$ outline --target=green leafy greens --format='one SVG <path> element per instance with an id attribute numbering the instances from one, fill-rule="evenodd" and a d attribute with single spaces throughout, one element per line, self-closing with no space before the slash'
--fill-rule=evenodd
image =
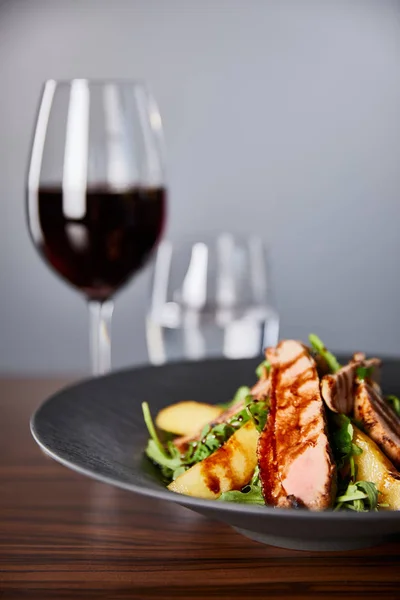
<path id="1" fill-rule="evenodd" d="M 365 381 L 363 380 L 368 379 L 372 376 L 373 372 L 373 367 L 370 367 L 360 366 L 356 369 L 356 373 L 357 377 L 360 381 Z"/>
<path id="2" fill-rule="evenodd" d="M 377 511 L 379 506 L 378 497 L 379 499 L 379 492 L 374 483 L 365 481 L 357 481 L 354 483 L 350 482 L 343 494 L 337 496 L 336 501 L 335 511 L 341 510 L 343 508 L 358 512 Z"/>
<path id="3" fill-rule="evenodd" d="M 312 347 L 312 349 L 324 359 L 332 373 L 337 372 L 341 367 L 336 357 L 330 352 L 326 348 L 323 342 L 318 336 L 314 334 L 309 334 L 309 341 Z"/>
<path id="4" fill-rule="evenodd" d="M 265 374 L 265 370 L 268 374 L 269 373 L 271 366 L 270 362 L 266 359 L 260 363 L 256 369 L 255 373 L 259 379 Z"/>
<path id="5" fill-rule="evenodd" d="M 183 472 L 181 457 L 178 450 L 170 440 L 164 447 L 158 436 L 151 415 L 149 407 L 147 402 L 143 402 L 142 405 L 143 416 L 150 436 L 145 452 L 150 459 L 160 467 L 162 474 L 165 479 L 170 481 L 174 479 Z"/>
<path id="6" fill-rule="evenodd" d="M 259 433 L 263 432 L 267 419 L 268 413 L 267 402 L 263 401 L 253 401 L 248 403 L 246 407 L 250 417 L 253 421 Z"/>
<path id="7" fill-rule="evenodd" d="M 247 401 L 245 407 L 225 422 L 219 423 L 213 426 L 207 425 L 204 427 L 199 439 L 190 443 L 183 459 L 183 463 L 188 467 L 206 458 L 225 443 L 239 428 L 251 419 L 253 420 L 258 430 L 261 431 L 265 424 L 267 418 L 268 408 L 266 402 L 253 400 L 252 396 L 246 396 Z"/>
<path id="8" fill-rule="evenodd" d="M 397 396 L 393 395 L 386 396 L 386 400 L 391 406 L 395 413 L 399 416 L 400 416 L 400 400 Z"/>
<path id="9" fill-rule="evenodd" d="M 151 415 L 148 403 L 143 401 L 142 405 L 142 409 L 145 423 L 154 446 L 156 447 L 158 452 L 166 457 L 168 456 L 157 434 Z"/>
<path id="10" fill-rule="evenodd" d="M 336 463 L 338 468 L 338 493 L 336 499 L 334 510 L 352 510 L 357 512 L 372 511 L 378 510 L 379 506 L 379 492 L 374 483 L 366 481 L 357 481 L 357 472 L 354 457 L 362 453 L 362 449 L 352 442 L 354 429 L 351 420 L 344 415 L 335 415 L 330 419 L 335 428 L 332 434 L 332 446 Z"/>
<path id="11" fill-rule="evenodd" d="M 189 443 L 185 452 L 181 454 L 171 440 L 164 446 L 159 439 L 151 417 L 147 402 L 142 404 L 144 417 L 150 436 L 146 450 L 146 455 L 160 467 L 163 477 L 170 482 L 175 479 L 187 469 L 211 455 L 220 447 L 243 425 L 252 419 L 259 432 L 264 428 L 268 412 L 267 402 L 254 400 L 251 396 L 246 396 L 247 402 L 244 408 L 233 416 L 227 422 L 218 423 L 214 426 L 206 425 L 201 432 L 199 439 Z"/>
<path id="12" fill-rule="evenodd" d="M 245 486 L 240 490 L 234 490 L 222 493 L 218 500 L 222 501 L 238 503 L 243 503 L 257 505 L 265 505 L 259 475 L 259 468 L 257 466 L 253 476 L 249 484 Z"/>
<path id="13" fill-rule="evenodd" d="M 168 454 L 165 452 L 162 453 L 151 438 L 148 442 L 145 452 L 150 459 L 159 466 L 164 479 L 171 481 L 177 477 L 187 469 L 183 467 L 179 452 L 176 447 L 175 448 L 171 442 L 168 443 Z"/>
<path id="14" fill-rule="evenodd" d="M 332 446 L 335 459 L 338 469 L 342 469 L 349 464 L 351 471 L 355 471 L 354 461 L 353 456 L 361 454 L 363 450 L 353 443 L 353 436 L 354 430 L 351 420 L 346 416 L 342 414 L 336 414 L 330 418 L 335 426 L 332 435 Z"/>

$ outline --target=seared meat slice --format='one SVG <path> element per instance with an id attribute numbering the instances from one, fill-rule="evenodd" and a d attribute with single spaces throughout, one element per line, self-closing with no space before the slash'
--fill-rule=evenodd
<path id="1" fill-rule="evenodd" d="M 328 441 L 325 410 L 320 393 L 319 380 L 315 363 L 306 347 L 298 341 L 284 340 L 275 348 L 268 349 L 267 356 L 271 363 L 270 379 L 271 383 L 270 396 L 270 410 L 266 426 L 260 437 L 258 445 L 258 461 L 264 498 L 268 504 L 280 507 L 296 507 L 303 506 L 313 510 L 324 510 L 332 505 L 336 488 L 336 469 Z"/>
<path id="2" fill-rule="evenodd" d="M 372 368 L 371 380 L 372 378 L 378 385 L 381 363 L 380 359 L 374 358 L 366 360 L 364 354 L 360 353 L 356 353 L 350 362 L 334 374 L 325 375 L 321 381 L 321 390 L 322 396 L 328 407 L 334 412 L 346 414 L 351 414 L 353 411 L 355 395 L 355 389 L 357 370 L 360 367 Z"/>
<path id="3" fill-rule="evenodd" d="M 350 363 L 342 368 L 334 374 L 329 374 L 324 376 L 321 381 L 321 393 L 324 400 L 327 405 L 332 411 L 340 413 L 349 414 L 353 411 L 354 399 L 356 371 L 360 363 Z"/>
<path id="4" fill-rule="evenodd" d="M 254 399 L 259 400 L 264 400 L 268 397 L 270 385 L 269 384 L 269 377 L 264 376 L 254 385 L 250 392 Z M 225 422 L 242 410 L 245 406 L 244 400 L 241 400 L 230 407 L 222 413 L 213 421 L 209 424 L 211 427 L 217 424 Z M 174 439 L 173 444 L 183 453 L 187 448 L 189 443 L 196 440 L 199 440 L 203 427 L 195 434 L 183 436 Z"/>
<path id="5" fill-rule="evenodd" d="M 354 409 L 354 416 L 356 420 L 360 421 L 365 431 L 377 444 L 398 469 L 400 466 L 400 419 L 390 406 L 383 398 L 380 392 L 366 381 L 362 381 L 357 386 Z"/>

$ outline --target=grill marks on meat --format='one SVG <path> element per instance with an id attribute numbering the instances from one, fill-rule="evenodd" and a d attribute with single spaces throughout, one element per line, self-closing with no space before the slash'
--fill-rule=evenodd
<path id="1" fill-rule="evenodd" d="M 270 372 L 266 371 L 250 391 L 255 400 L 264 400 L 269 397 L 269 413 L 267 423 L 259 439 L 257 452 L 263 494 L 267 504 L 284 508 L 323 510 L 332 507 L 336 490 L 336 468 L 328 440 L 324 401 L 331 411 L 352 415 L 361 422 L 364 429 L 396 466 L 400 469 L 400 419 L 383 397 L 379 386 L 381 361 L 377 358 L 367 359 L 364 353 L 355 353 L 350 362 L 334 374 L 327 373 L 328 368 L 324 361 L 317 356 L 312 359 L 309 349 L 299 342 L 285 339 L 275 348 L 267 349 L 266 356 L 271 364 Z M 245 407 L 245 401 L 240 401 L 229 408 L 209 425 L 226 422 Z M 200 439 L 201 431 L 194 435 L 175 438 L 174 443 L 182 453 L 186 451 L 189 443 Z M 372 368 L 372 374 L 360 382 L 357 378 L 358 367 Z"/>
<path id="2" fill-rule="evenodd" d="M 336 374 L 329 374 L 324 376 L 321 381 L 321 393 L 324 400 L 328 407 L 334 412 L 348 414 L 352 413 L 354 402 L 354 392 L 357 364 L 349 364 L 342 368 Z"/>
<path id="3" fill-rule="evenodd" d="M 312 510 L 324 510 L 332 505 L 335 492 L 336 478 L 336 470 L 328 441 L 325 412 L 320 392 L 319 380 L 314 360 L 310 356 L 308 349 L 300 343 L 292 340 L 284 340 L 274 349 L 269 349 L 266 354 L 271 363 L 270 380 L 270 411 L 266 426 L 260 437 L 258 447 L 258 460 L 263 493 L 267 503 L 280 507 L 296 507 L 303 506 Z"/>
<path id="4" fill-rule="evenodd" d="M 321 390 L 322 396 L 326 404 L 333 412 L 342 413 L 348 415 L 353 412 L 355 398 L 357 370 L 359 367 L 372 368 L 372 378 L 378 385 L 381 362 L 378 358 L 373 358 L 365 361 L 365 355 L 361 353 L 356 353 L 350 363 L 343 367 L 335 373 L 326 375 L 321 379 Z"/>
<path id="5" fill-rule="evenodd" d="M 332 411 L 354 416 L 355 419 L 361 423 L 364 430 L 378 445 L 396 467 L 400 469 L 400 419 L 383 397 L 380 386 L 380 374 L 381 360 L 377 358 L 366 359 L 365 353 L 358 352 L 354 354 L 349 364 L 341 368 L 336 374 L 323 376 L 321 383 L 321 390 L 322 396 L 327 405 Z M 373 371 L 362 381 L 357 380 L 357 370 L 360 366 Z"/>
<path id="6" fill-rule="evenodd" d="M 386 402 L 377 388 L 365 381 L 358 383 L 354 408 L 354 417 L 361 422 L 363 427 L 367 434 L 371 437 L 394 464 L 398 468 L 400 468 L 400 419 L 387 402 Z"/>

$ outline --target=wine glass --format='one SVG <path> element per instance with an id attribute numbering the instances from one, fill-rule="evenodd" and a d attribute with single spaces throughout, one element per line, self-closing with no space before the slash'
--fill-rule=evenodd
<path id="1" fill-rule="evenodd" d="M 89 304 L 91 355 L 93 374 L 98 375 L 109 371 L 111 366 L 111 343 L 110 334 L 114 295 L 145 263 L 160 239 L 164 226 L 166 197 L 163 162 L 162 126 L 159 111 L 151 95 L 143 84 L 129 81 L 92 81 L 76 79 L 67 82 L 47 81 L 43 89 L 32 146 L 27 186 L 27 213 L 30 232 L 34 244 L 45 261 L 65 280 L 84 294 Z"/>
<path id="2" fill-rule="evenodd" d="M 256 235 L 241 235 L 221 231 L 218 235 L 195 235 L 172 241 L 167 239 L 162 241 L 157 251 L 152 271 L 151 292 L 146 321 L 146 331 L 149 360 L 154 365 L 176 360 L 200 360 L 211 357 L 222 357 L 233 359 L 259 357 L 265 347 L 277 345 L 279 335 L 279 315 L 275 304 L 269 266 L 268 253 L 264 240 Z"/>

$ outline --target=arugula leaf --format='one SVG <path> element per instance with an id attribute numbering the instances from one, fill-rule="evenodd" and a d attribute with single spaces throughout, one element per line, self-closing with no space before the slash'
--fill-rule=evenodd
<path id="1" fill-rule="evenodd" d="M 189 443 L 186 453 L 182 459 L 183 463 L 189 467 L 203 460 L 209 456 L 226 442 L 233 434 L 237 430 L 249 419 L 245 411 L 241 411 L 240 413 L 234 416 L 227 422 L 220 423 L 211 428 L 208 424 L 204 427 L 200 439 Z M 243 412 L 243 418 L 241 415 Z"/>
<path id="2" fill-rule="evenodd" d="M 323 342 L 318 336 L 314 334 L 309 334 L 309 341 L 314 351 L 322 356 L 325 360 L 332 373 L 337 372 L 341 367 L 336 357 L 330 352 L 326 348 Z"/>
<path id="3" fill-rule="evenodd" d="M 165 452 L 161 452 L 157 444 L 153 439 L 149 439 L 145 452 L 148 457 L 155 463 L 158 465 L 164 478 L 170 481 L 174 479 L 186 469 L 182 464 L 181 458 L 177 449 L 175 448 L 176 452 L 172 457 L 172 455 L 168 457 Z"/>
<path id="4" fill-rule="evenodd" d="M 394 411 L 399 417 L 400 415 L 400 400 L 397 396 L 393 395 L 386 396 L 386 401 L 390 404 Z"/>
<path id="5" fill-rule="evenodd" d="M 359 491 L 357 485 L 352 483 L 350 483 L 347 488 L 345 494 L 342 495 L 337 498 L 337 502 L 353 502 L 354 500 L 358 500 L 366 498 L 367 496 L 363 491 Z"/>
<path id="6" fill-rule="evenodd" d="M 143 401 L 142 408 L 144 420 L 150 436 L 158 450 L 161 455 L 168 457 L 168 453 L 166 451 L 157 434 L 151 415 L 148 403 Z"/>
<path id="7" fill-rule="evenodd" d="M 226 442 L 242 424 L 240 421 L 235 428 L 230 422 L 226 423 L 220 423 L 211 428 L 209 425 L 206 425 L 201 434 L 200 440 L 190 443 L 187 451 L 183 459 L 184 463 L 190 466 L 205 459 Z"/>
<path id="8" fill-rule="evenodd" d="M 256 369 L 255 373 L 259 379 L 264 375 L 265 370 L 269 373 L 271 366 L 270 362 L 266 359 L 260 363 Z"/>
<path id="9" fill-rule="evenodd" d="M 369 367 L 361 366 L 356 369 L 356 373 L 357 377 L 360 381 L 363 381 L 371 377 L 373 373 L 373 367 Z"/>
<path id="10" fill-rule="evenodd" d="M 257 465 L 252 478 L 249 484 L 243 487 L 241 491 L 234 490 L 221 494 L 218 500 L 230 502 L 251 504 L 258 505 L 265 505 L 265 501 L 262 494 L 262 490 L 259 475 L 259 469 Z"/>
<path id="11" fill-rule="evenodd" d="M 266 402 L 253 400 L 252 396 L 248 395 L 245 399 L 248 402 L 246 407 L 234 415 L 226 422 L 220 423 L 211 428 L 207 424 L 201 434 L 200 440 L 196 441 L 190 443 L 186 454 L 182 460 L 186 464 L 191 466 L 209 456 L 220 447 L 243 425 L 251 419 L 254 420 L 256 427 L 264 427 L 267 416 L 268 410 Z"/>
<path id="12" fill-rule="evenodd" d="M 347 509 L 358 512 L 377 511 L 379 506 L 379 492 L 374 483 L 365 481 L 358 481 L 354 483 L 349 483 L 343 494 L 338 496 L 336 502 L 335 510 Z"/>
<path id="13" fill-rule="evenodd" d="M 256 505 L 266 505 L 261 491 L 261 487 L 247 485 L 240 491 L 234 490 L 222 493 L 218 499 L 220 501 L 251 504 Z"/>
<path id="14" fill-rule="evenodd" d="M 376 486 L 373 482 L 363 481 L 358 481 L 356 484 L 359 489 L 365 492 L 367 496 L 367 504 L 369 510 L 377 510 L 378 506 L 379 491 Z"/>
<path id="15" fill-rule="evenodd" d="M 157 434 L 151 415 L 149 407 L 147 402 L 143 402 L 142 407 L 144 418 L 150 437 L 145 452 L 149 459 L 158 465 L 162 473 L 163 477 L 169 481 L 173 480 L 187 469 L 187 466 L 183 463 L 182 456 L 172 441 L 168 441 L 165 446 L 161 442 Z"/>
<path id="16" fill-rule="evenodd" d="M 266 401 L 258 401 L 254 401 L 247 404 L 246 408 L 255 425 L 258 432 L 261 433 L 264 429 L 267 420 L 268 414 L 268 407 Z"/>
<path id="17" fill-rule="evenodd" d="M 259 471 L 259 466 L 257 465 L 253 474 L 252 478 L 250 482 L 250 485 L 256 486 L 260 486 L 261 485 Z"/>
<path id="18" fill-rule="evenodd" d="M 353 442 L 353 426 L 351 420 L 344 415 L 335 415 L 332 420 L 336 427 L 332 434 L 332 445 L 335 459 L 338 467 L 339 485 L 339 491 L 337 496 L 334 510 L 352 510 L 357 512 L 374 511 L 378 510 L 379 506 L 378 500 L 379 496 L 379 492 L 374 483 L 366 481 L 357 481 L 357 471 L 354 456 L 362 454 L 362 449 Z M 349 470 L 344 467 L 350 466 Z"/>
<path id="19" fill-rule="evenodd" d="M 352 444 L 352 456 L 357 456 L 363 453 L 363 452 L 362 448 L 353 443 Z"/>
<path id="20" fill-rule="evenodd" d="M 360 454 L 363 450 L 353 443 L 353 426 L 350 419 L 347 416 L 340 414 L 332 416 L 332 420 L 336 427 L 332 433 L 332 446 L 335 459 L 338 469 L 342 469 L 350 460 L 352 456 Z"/>

